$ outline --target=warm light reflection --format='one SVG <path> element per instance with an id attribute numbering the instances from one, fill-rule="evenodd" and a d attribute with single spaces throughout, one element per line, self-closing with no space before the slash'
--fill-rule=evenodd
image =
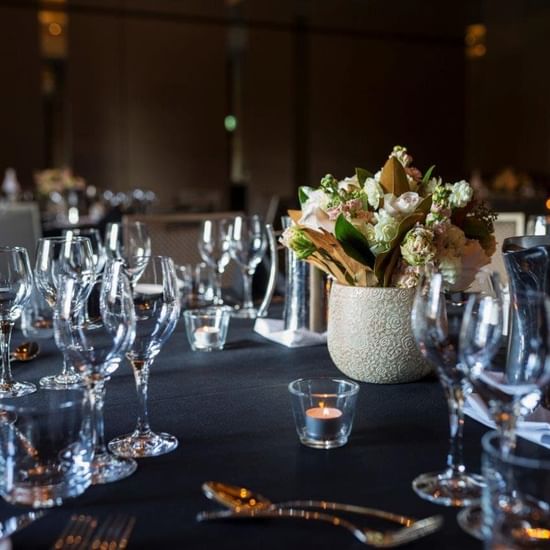
<path id="1" fill-rule="evenodd" d="M 48 32 L 53 36 L 58 36 L 62 34 L 63 30 L 60 24 L 58 23 L 53 22 L 48 25 Z"/>
<path id="2" fill-rule="evenodd" d="M 486 54 L 487 50 L 486 43 L 485 45 L 487 30 L 484 24 L 474 24 L 466 27 L 465 43 L 466 47 L 466 53 L 467 57 L 472 59 L 482 57 Z"/>
<path id="3" fill-rule="evenodd" d="M 547 199 L 545 204 L 547 209 L 550 210 L 550 198 Z"/>

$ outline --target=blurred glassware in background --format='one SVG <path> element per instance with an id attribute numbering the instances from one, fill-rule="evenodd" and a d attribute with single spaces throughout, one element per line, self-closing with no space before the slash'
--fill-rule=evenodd
<path id="1" fill-rule="evenodd" d="M 229 250 L 230 244 L 230 221 L 223 219 L 221 220 L 204 220 L 201 225 L 198 248 L 201 258 L 210 266 L 215 269 L 215 290 L 213 302 L 216 306 L 224 303 L 222 295 L 222 276 L 231 258 Z"/>
<path id="2" fill-rule="evenodd" d="M 194 285 L 194 272 L 191 264 L 184 264 L 182 265 L 175 265 L 176 277 L 177 277 L 178 291 L 180 298 L 180 303 L 182 311 L 191 305 L 193 297 Z"/>
<path id="3" fill-rule="evenodd" d="M 17 177 L 15 169 L 11 168 L 6 169 L 1 189 L 6 200 L 10 202 L 14 202 L 18 200 L 21 192 L 21 188 L 19 183 Z"/>
<path id="4" fill-rule="evenodd" d="M 216 280 L 217 274 L 215 268 L 204 262 L 200 262 L 195 266 L 194 279 L 193 307 L 201 307 L 215 303 L 215 298 L 217 286 Z"/>
<path id="5" fill-rule="evenodd" d="M 90 466 L 93 454 L 91 427 L 88 403 L 82 390 L 71 389 L 33 394 L 22 398 L 2 400 L 2 411 L 0 415 L 0 495 L 11 504 L 29 506 L 35 508 L 51 507 L 63 504 L 67 498 L 75 497 L 84 492 L 91 482 Z"/>
<path id="6" fill-rule="evenodd" d="M 230 257 L 240 266 L 243 278 L 243 304 L 233 315 L 243 318 L 256 318 L 257 310 L 254 306 L 252 291 L 252 279 L 257 267 L 265 253 L 267 246 L 267 238 L 265 226 L 259 214 L 250 216 L 237 216 L 228 224 L 228 236 Z"/>
<path id="7" fill-rule="evenodd" d="M 528 217 L 526 228 L 526 235 L 546 235 L 550 234 L 550 217 L 542 215 L 532 215 Z"/>
<path id="8" fill-rule="evenodd" d="M 541 549 L 550 547 L 550 452 L 543 447 L 535 445 L 519 438 L 516 446 L 506 452 L 502 451 L 498 432 L 487 432 L 482 439 L 482 472 L 487 485 L 484 489 L 482 502 L 484 523 L 483 530 L 486 550 L 508 549 L 512 550 L 529 549 Z"/>
<path id="9" fill-rule="evenodd" d="M 34 283 L 29 301 L 22 309 L 21 320 L 21 329 L 25 337 L 32 339 L 48 339 L 52 338 L 54 334 L 53 327 L 53 319 L 54 311 L 45 299 Z"/>

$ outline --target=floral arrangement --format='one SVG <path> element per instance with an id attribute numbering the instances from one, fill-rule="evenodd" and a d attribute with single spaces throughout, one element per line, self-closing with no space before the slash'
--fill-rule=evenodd
<path id="1" fill-rule="evenodd" d="M 405 147 L 395 146 L 382 170 L 373 175 L 363 168 L 357 168 L 354 176 L 339 180 L 329 174 L 322 178 L 319 188 L 301 187 L 298 192 L 302 210 L 288 212 L 294 223 L 283 234 L 281 241 L 299 257 L 327 273 L 340 283 L 347 285 L 410 288 L 416 286 L 423 267 L 431 264 L 440 271 L 450 289 L 464 289 L 469 285 L 468 274 L 488 263 L 496 248 L 493 223 L 496 217 L 484 203 L 476 199 L 472 188 L 468 182 L 445 183 L 441 178 L 433 175 L 434 165 L 424 173 L 412 165 L 413 159 Z"/>
<path id="2" fill-rule="evenodd" d="M 66 168 L 61 169 L 47 169 L 39 171 L 34 174 L 37 191 L 39 195 L 48 196 L 53 192 L 61 193 L 66 190 L 83 190 L 86 186 L 85 181 L 83 178 L 75 176 L 70 169 Z"/>

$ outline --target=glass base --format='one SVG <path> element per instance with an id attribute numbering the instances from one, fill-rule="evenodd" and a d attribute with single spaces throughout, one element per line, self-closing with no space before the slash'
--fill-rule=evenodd
<path id="1" fill-rule="evenodd" d="M 176 437 L 166 433 L 155 433 L 150 431 L 145 434 L 140 434 L 137 430 L 132 433 L 120 436 L 112 440 L 108 445 L 109 450 L 117 456 L 138 458 L 158 456 L 168 453 L 176 449 L 178 445 L 178 441 Z"/>
<path id="2" fill-rule="evenodd" d="M 415 492 L 422 498 L 431 502 L 445 506 L 462 507 L 478 504 L 481 498 L 482 489 L 484 485 L 484 481 L 481 476 L 474 474 L 451 475 L 448 469 L 442 472 L 435 472 L 423 474 L 414 479 L 412 486 Z"/>
<path id="3" fill-rule="evenodd" d="M 135 472 L 137 468 L 137 462 L 130 458 L 125 458 L 119 457 L 107 452 L 96 454 L 91 464 L 92 476 L 92 484 L 94 485 L 111 483 L 126 478 Z"/>
<path id="4" fill-rule="evenodd" d="M 479 540 L 484 540 L 483 531 L 483 515 L 482 508 L 476 505 L 467 507 L 459 512 L 457 516 L 457 521 L 459 525 L 466 533 Z"/>
<path id="5" fill-rule="evenodd" d="M 315 439 L 310 437 L 304 436 L 300 436 L 300 442 L 304 445 L 312 448 L 319 449 L 331 449 L 340 447 L 344 446 L 348 442 L 348 438 L 344 436 L 336 439 Z"/>
<path id="6" fill-rule="evenodd" d="M 8 382 L 0 383 L 0 398 L 19 397 L 33 393 L 37 391 L 37 387 L 33 384 L 28 382 L 19 382 L 14 381 Z"/>
<path id="7" fill-rule="evenodd" d="M 84 385 L 84 379 L 78 374 L 69 373 L 67 374 L 60 374 L 48 376 L 41 378 L 39 382 L 40 386 L 45 389 L 69 389 L 83 387 Z"/>

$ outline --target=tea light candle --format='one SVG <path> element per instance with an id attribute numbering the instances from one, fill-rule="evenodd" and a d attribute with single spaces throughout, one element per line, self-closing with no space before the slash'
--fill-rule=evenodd
<path id="1" fill-rule="evenodd" d="M 220 331 L 219 328 L 210 326 L 203 326 L 196 329 L 194 333 L 195 343 L 196 348 L 206 348 L 217 345 Z"/>
<path id="2" fill-rule="evenodd" d="M 319 407 L 311 408 L 306 410 L 306 432 L 309 437 L 317 439 L 332 439 L 337 437 L 342 427 L 343 415 L 342 411 L 337 408 L 326 407 L 321 403 Z"/>

